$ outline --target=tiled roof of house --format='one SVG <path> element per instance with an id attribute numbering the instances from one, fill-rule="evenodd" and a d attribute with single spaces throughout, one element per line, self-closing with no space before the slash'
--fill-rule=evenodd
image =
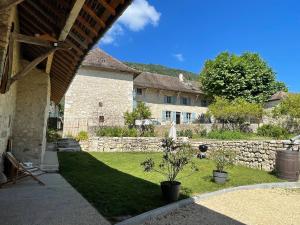
<path id="1" fill-rule="evenodd" d="M 287 96 L 287 93 L 283 91 L 280 91 L 271 96 L 269 100 L 267 101 L 272 101 L 281 100 Z"/>
<path id="2" fill-rule="evenodd" d="M 90 51 L 85 58 L 82 63 L 83 66 L 91 66 L 104 69 L 111 70 L 116 70 L 118 71 L 132 73 L 136 75 L 140 74 L 140 72 L 134 69 L 129 67 L 118 60 L 109 55 L 105 52 L 99 48 L 95 48 Z"/>
<path id="3" fill-rule="evenodd" d="M 178 91 L 179 92 L 194 93 L 203 94 L 203 92 L 200 88 L 198 84 L 196 82 L 188 81 L 180 81 L 179 77 L 174 77 L 165 75 L 155 74 L 156 73 L 142 72 L 134 81 L 134 85 L 145 88 L 152 88 L 164 90 Z"/>

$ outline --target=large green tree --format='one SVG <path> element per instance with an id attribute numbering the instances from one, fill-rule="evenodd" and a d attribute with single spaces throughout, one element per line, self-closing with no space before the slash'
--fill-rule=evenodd
<path id="1" fill-rule="evenodd" d="M 200 75 L 200 80 L 204 90 L 211 95 L 223 97 L 230 100 L 238 98 L 242 98 L 250 102 L 260 103 L 265 101 L 272 95 L 278 91 L 288 91 L 284 83 L 276 81 L 276 76 L 274 72 L 262 58 L 257 54 L 249 53 L 245 53 L 240 56 L 226 52 L 223 52 L 217 56 L 214 60 L 207 60 L 204 67 Z"/>

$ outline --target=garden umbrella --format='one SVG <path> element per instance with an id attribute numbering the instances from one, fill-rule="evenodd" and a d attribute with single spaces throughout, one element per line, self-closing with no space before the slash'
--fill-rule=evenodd
<path id="1" fill-rule="evenodd" d="M 175 142 L 177 138 L 176 126 L 175 128 L 175 122 L 173 121 L 171 125 L 171 127 L 169 131 L 169 138 L 172 138 Z"/>

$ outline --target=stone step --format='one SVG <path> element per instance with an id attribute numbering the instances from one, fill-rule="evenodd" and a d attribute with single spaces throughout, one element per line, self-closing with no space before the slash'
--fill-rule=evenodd
<path id="1" fill-rule="evenodd" d="M 58 151 L 61 152 L 77 152 L 81 151 L 81 147 L 79 146 L 75 147 L 71 147 L 61 148 L 59 146 Z"/>

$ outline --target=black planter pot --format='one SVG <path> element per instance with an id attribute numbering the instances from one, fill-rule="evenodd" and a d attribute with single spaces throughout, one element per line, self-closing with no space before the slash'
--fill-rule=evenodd
<path id="1" fill-rule="evenodd" d="M 213 173 L 213 178 L 215 182 L 219 184 L 223 184 L 227 181 L 228 177 L 228 173 L 226 172 L 221 172 L 217 170 L 214 170 Z"/>
<path id="2" fill-rule="evenodd" d="M 176 181 L 170 182 L 172 181 L 163 181 L 162 183 L 161 181 L 161 186 L 162 194 L 165 200 L 167 200 L 169 202 L 173 202 L 178 200 L 179 196 L 181 183 Z"/>

